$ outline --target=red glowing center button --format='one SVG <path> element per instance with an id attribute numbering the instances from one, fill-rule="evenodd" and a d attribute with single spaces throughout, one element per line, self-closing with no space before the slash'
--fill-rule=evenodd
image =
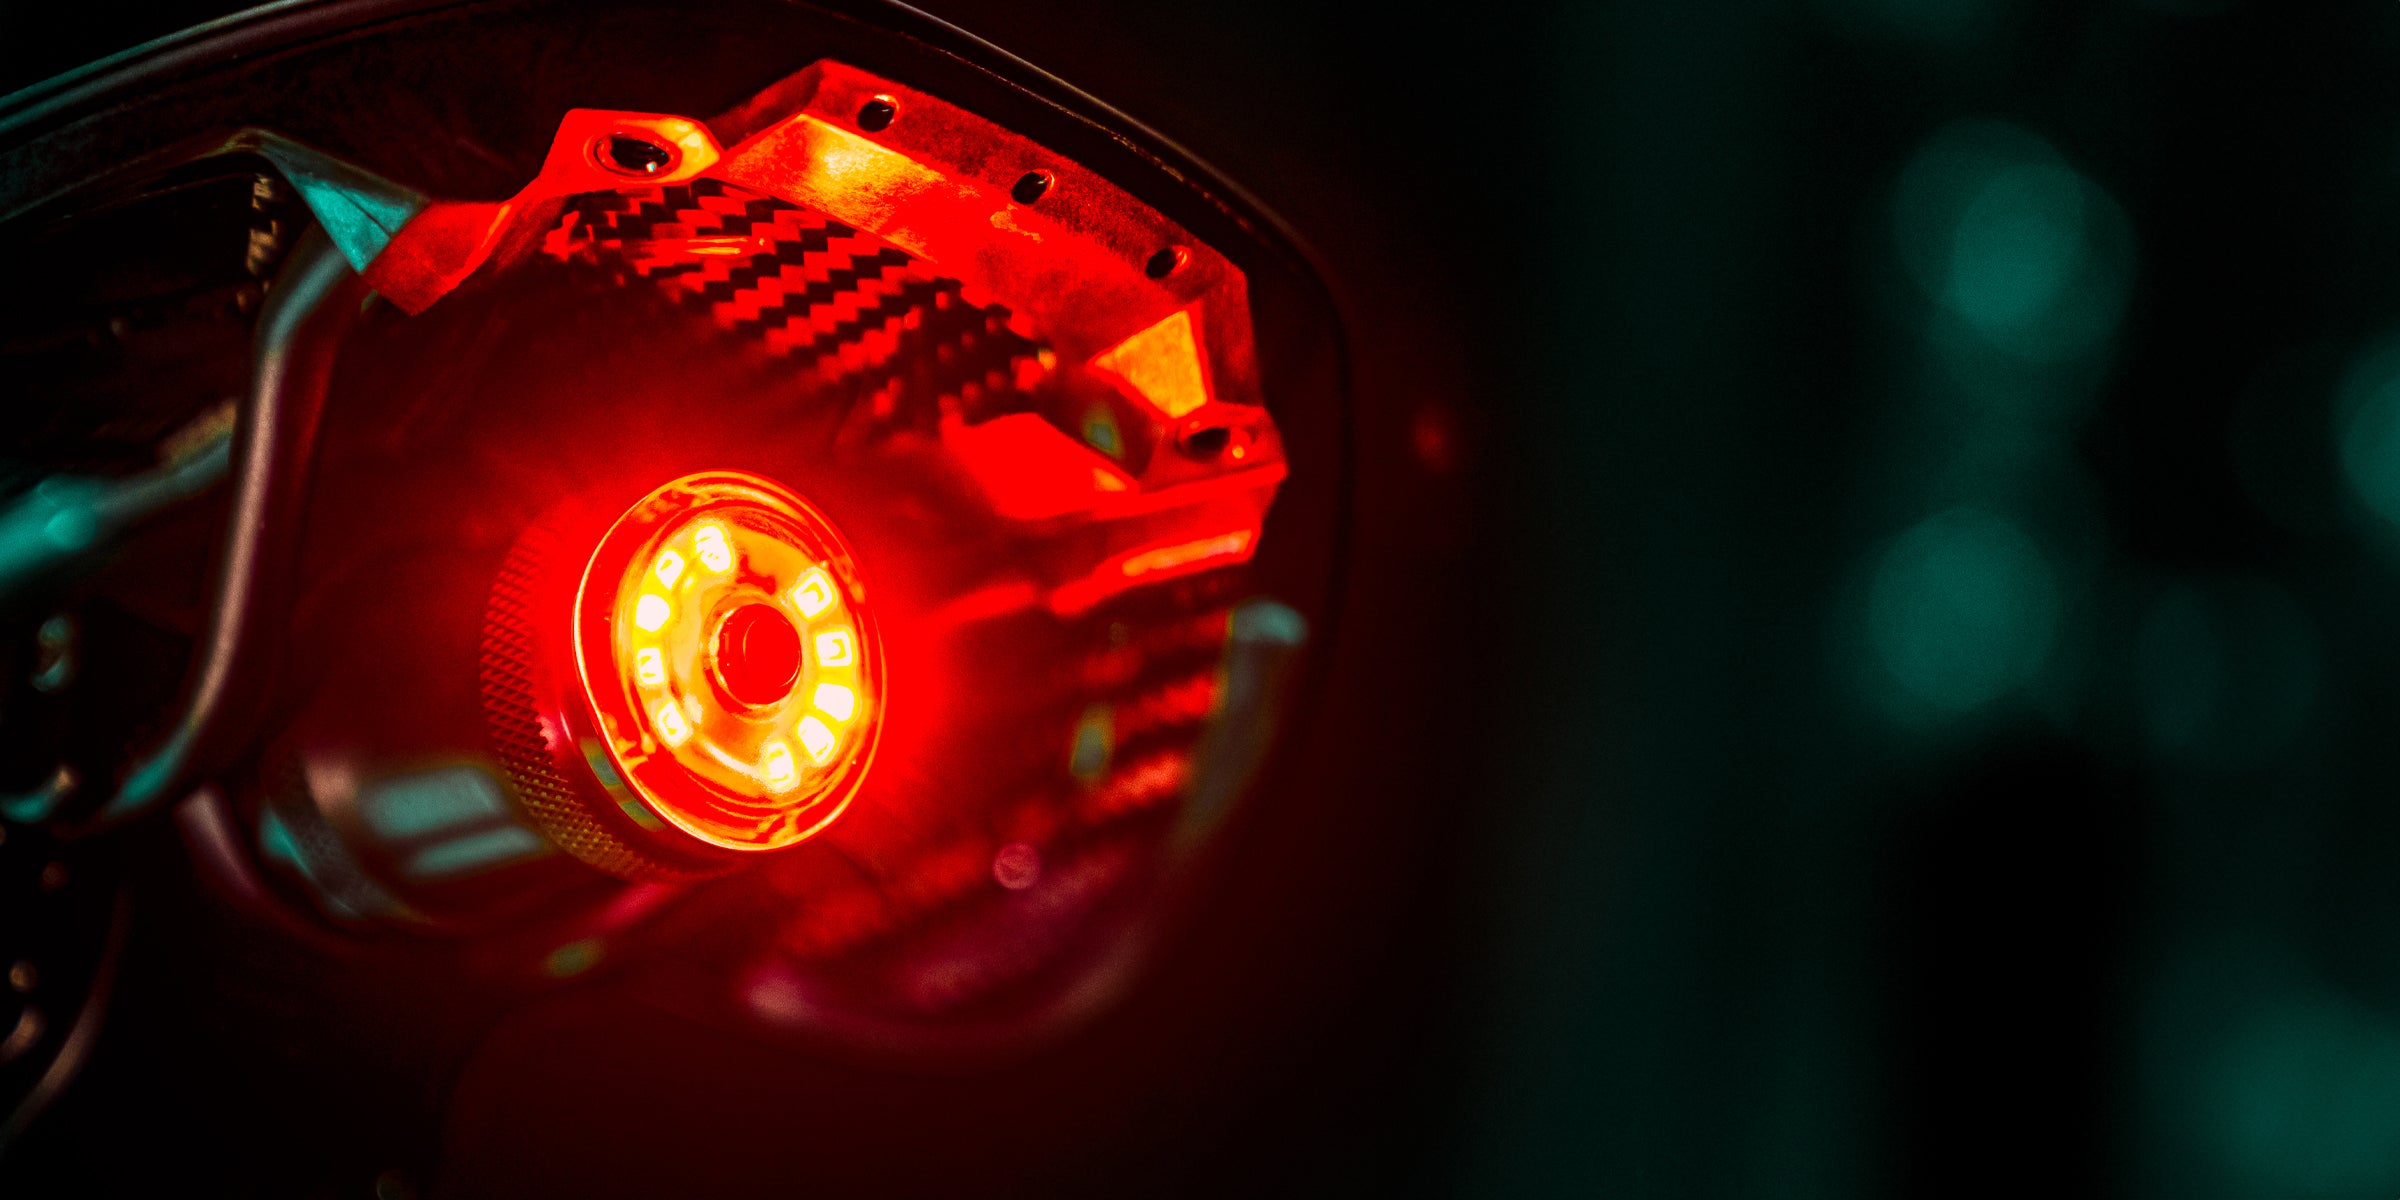
<path id="1" fill-rule="evenodd" d="M 740 704 L 754 708 L 777 704 L 789 694 L 803 664 L 800 636 L 788 618 L 774 605 L 754 603 L 737 608 L 721 625 L 713 649 L 715 673 L 726 694 Z"/>

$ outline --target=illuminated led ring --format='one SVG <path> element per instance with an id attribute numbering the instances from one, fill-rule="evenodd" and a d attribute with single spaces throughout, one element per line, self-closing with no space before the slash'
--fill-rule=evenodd
<path id="1" fill-rule="evenodd" d="M 638 821 L 648 814 L 718 848 L 749 851 L 778 849 L 810 837 L 838 815 L 872 762 L 883 702 L 879 643 L 849 547 L 829 521 L 803 499 L 755 475 L 716 471 L 675 480 L 631 507 L 602 538 L 583 574 L 575 605 L 575 662 L 610 762 L 641 808 L 626 807 Z"/>

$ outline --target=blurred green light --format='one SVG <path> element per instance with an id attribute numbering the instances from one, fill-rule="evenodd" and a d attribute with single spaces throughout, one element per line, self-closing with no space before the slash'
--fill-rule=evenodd
<path id="1" fill-rule="evenodd" d="M 1932 137 L 1902 172 L 1894 196 L 1894 233 L 1901 258 L 1928 298 L 1985 342 L 2029 359 L 2052 362 L 2090 349 L 2115 331 L 2130 277 L 2130 226 L 2107 193 L 2073 169 L 2048 142 L 2027 130 L 1995 121 L 1970 121 L 1950 126 Z"/>
<path id="2" fill-rule="evenodd" d="M 2400 1167 L 2400 1028 L 2335 993 L 2292 995 L 2258 1013 L 2228 1041 L 2219 1061 L 2214 1099 L 2219 1124 L 2212 1141 L 2259 1196 L 2391 1195 Z"/>
<path id="3" fill-rule="evenodd" d="M 88 547 L 98 538 L 98 522 L 89 510 L 78 508 L 60 512 L 50 517 L 43 527 L 44 534 L 58 550 L 68 552 L 77 551 Z"/>
<path id="4" fill-rule="evenodd" d="M 1868 642 L 1903 706 L 1958 714 L 1981 707 L 2036 677 L 2046 660 L 2055 635 L 2061 602 L 2055 573 L 2038 546 L 2010 520 L 1979 508 L 1961 507 L 1932 516 L 1896 538 L 1880 559 L 1868 597 Z"/>
<path id="5" fill-rule="evenodd" d="M 2345 380 L 2337 411 L 2337 437 L 2342 469 L 2352 491 L 2363 505 L 2383 520 L 2400 522 L 2400 341 L 2389 342 L 2361 356 Z"/>
<path id="6" fill-rule="evenodd" d="M 2075 174 L 2048 163 L 2019 163 L 1999 167 L 1984 178 L 1955 219 L 1944 297 L 1948 306 L 1981 330 L 2001 333 L 2030 324 L 2047 312 L 2073 280 L 2086 252 L 2082 186 Z"/>

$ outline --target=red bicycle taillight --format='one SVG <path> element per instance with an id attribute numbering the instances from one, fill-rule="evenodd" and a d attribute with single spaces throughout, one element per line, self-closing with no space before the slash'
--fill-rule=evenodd
<path id="1" fill-rule="evenodd" d="M 755 476 L 726 472 L 687 477 L 655 491 L 621 517 L 595 550 L 581 580 L 574 612 L 577 671 L 608 760 L 642 809 L 700 841 L 730 850 L 772 850 L 804 840 L 838 815 L 871 761 L 883 703 L 879 645 L 852 552 L 830 521 L 801 498 Z"/>
<path id="2" fill-rule="evenodd" d="M 361 1029 L 380 1043 L 409 1032 L 383 1012 L 461 1013 L 530 982 L 606 976 L 692 1017 L 912 1052 L 1020 1044 L 1095 1012 L 1232 862 L 1218 850 L 1281 748 L 1350 557 L 1346 364 L 1327 289 L 1267 215 L 1170 144 L 1020 66 L 889 8 L 752 0 L 693 6 L 535 3 L 530 25 L 512 4 L 378 11 L 360 32 L 235 53 L 143 99 L 96 86 L 39 112 L 6 102 L 0 236 L 62 300 L 0 354 L 58 398 L 26 437 L 100 523 L 66 542 L 116 537 L 120 504 L 161 505 L 219 470 L 237 479 L 223 513 L 196 504 L 138 544 L 65 549 L 31 713 L 76 723 L 75 750 L 8 808 L 111 823 L 177 801 L 229 894 L 394 951 L 441 1002 L 406 993 Z M 92 688 L 113 655 L 154 644 L 161 664 L 198 638 L 186 696 Z M 497 28 L 540 29 L 574 28 L 527 58 Z M 281 8 L 237 25 L 304 25 Z"/>
<path id="3" fill-rule="evenodd" d="M 207 763 L 238 765 L 230 795 L 274 881 L 339 923 L 483 931 L 535 920 L 617 920 L 590 905 L 678 896 L 670 941 L 762 1016 L 948 1026 L 970 1009 L 995 1030 L 1082 1003 L 1193 881 L 1275 742 L 1308 629 L 1331 612 L 1345 484 L 1342 356 L 1325 299 L 1298 252 L 1196 167 L 938 57 L 888 56 L 835 36 L 789 41 L 819 55 L 855 52 L 873 68 L 761 54 L 748 68 L 526 100 L 503 178 L 461 176 L 450 140 L 417 155 L 302 146 L 289 120 L 228 143 L 267 228 L 305 228 L 259 325 L 261 373 L 241 462 L 271 538 L 233 562 L 283 565 L 222 594 L 267 599 L 235 632 L 257 745 L 232 738 L 128 774 L 127 810 L 187 785 Z M 622 889 L 586 868 L 644 882 L 732 876 L 690 889 Z M 751 18 L 784 29 L 781 6 Z"/>
<path id="4" fill-rule="evenodd" d="M 602 527 L 580 505 L 566 508 L 522 538 L 494 591 L 485 629 L 485 706 L 511 775 L 555 840 L 587 861 L 628 874 L 683 874 L 735 855 L 786 848 L 818 833 L 842 812 L 867 775 L 881 731 L 886 703 L 881 642 L 859 564 L 842 532 L 811 502 L 758 475 L 722 470 L 686 476 L 650 492 Z"/>
<path id="5" fill-rule="evenodd" d="M 692 439 L 659 465 L 758 464 L 765 472 L 693 474 L 625 504 L 620 463 L 587 471 L 583 495 L 525 538 L 494 593 L 485 667 L 487 707 L 518 791 L 567 850 L 619 874 L 676 874 L 795 844 L 825 829 L 861 787 L 887 719 L 910 761 L 906 787 L 867 791 L 882 814 L 858 838 L 914 837 L 1029 802 L 1055 839 L 1116 825 L 1131 809 L 1114 799 L 1069 822 L 1066 793 L 1170 798 L 1190 778 L 1200 722 L 1180 717 L 1146 733 L 1148 644 L 1188 625 L 1217 641 L 1287 470 L 1282 434 L 1263 406 L 1246 283 L 1229 259 L 1100 178 L 976 117 L 853 68 L 821 62 L 717 128 L 747 132 L 729 148 L 685 117 L 578 110 L 563 121 L 542 173 L 507 204 L 437 203 L 404 228 L 367 276 L 400 308 L 419 312 L 506 257 L 557 296 L 657 297 L 674 306 L 641 332 L 716 327 L 710 356 L 671 355 L 593 386 L 751 406 L 752 445 L 699 419 L 664 440 Z M 881 644 L 854 535 L 907 595 L 885 613 L 916 693 L 887 704 Z M 968 647 L 1006 627 L 1021 647 L 1044 646 L 1017 676 L 1019 702 L 987 711 L 943 701 L 1004 686 L 995 657 Z M 1216 684 L 1165 654 L 1178 712 L 1204 718 Z M 1056 782 L 991 769 L 1020 759 L 1064 769 Z M 793 437 L 792 417 L 831 421 L 830 433 Z M 769 479 L 809 480 L 810 500 Z M 1096 636 L 1099 658 L 1068 670 Z"/>

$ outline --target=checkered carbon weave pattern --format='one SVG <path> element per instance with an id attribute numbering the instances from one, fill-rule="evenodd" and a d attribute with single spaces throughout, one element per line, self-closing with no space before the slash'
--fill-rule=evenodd
<path id="1" fill-rule="evenodd" d="M 866 387 L 878 418 L 922 428 L 948 408 L 975 420 L 1019 407 L 1009 401 L 1041 376 L 1046 357 L 1000 304 L 975 304 L 959 281 L 870 234 L 785 202 L 712 179 L 691 184 L 580 196 L 544 244 L 553 258 L 594 262 L 622 276 L 652 280 L 685 303 L 704 306 L 714 320 L 825 380 L 852 380 Z"/>

